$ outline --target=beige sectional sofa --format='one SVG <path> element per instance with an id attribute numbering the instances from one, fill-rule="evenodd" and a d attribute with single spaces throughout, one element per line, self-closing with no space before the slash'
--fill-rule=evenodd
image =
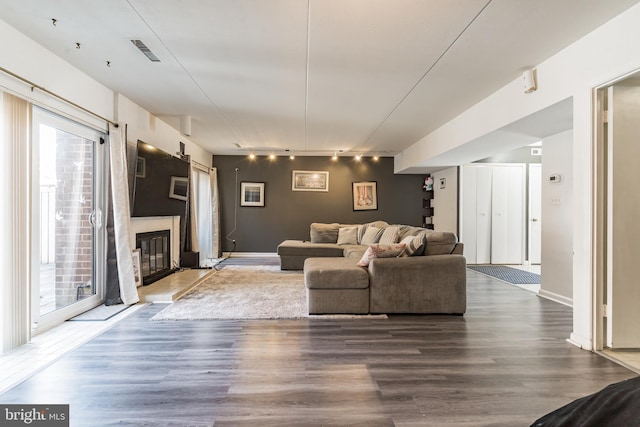
<path id="1" fill-rule="evenodd" d="M 466 311 L 466 261 L 462 254 L 464 248 L 454 233 L 439 232 L 406 225 L 390 225 L 382 220 L 366 224 L 311 224 L 309 241 L 285 240 L 277 248 L 282 270 L 304 270 L 310 314 L 346 313 L 362 314 L 369 313 L 462 314 Z M 397 249 L 404 248 L 398 256 L 385 257 L 390 253 L 385 249 Z"/>

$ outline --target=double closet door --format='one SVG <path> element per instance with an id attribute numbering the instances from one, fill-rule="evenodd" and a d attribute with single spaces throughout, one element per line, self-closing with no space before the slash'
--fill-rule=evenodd
<path id="1" fill-rule="evenodd" d="M 521 264 L 524 258 L 525 214 L 525 188 L 526 170 L 524 164 L 477 164 L 463 167 L 461 188 L 462 208 L 460 237 L 465 246 L 464 252 L 469 264 Z"/>

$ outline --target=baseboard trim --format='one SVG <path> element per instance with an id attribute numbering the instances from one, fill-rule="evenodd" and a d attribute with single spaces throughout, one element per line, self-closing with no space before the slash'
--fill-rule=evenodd
<path id="1" fill-rule="evenodd" d="M 572 332 L 570 336 L 566 341 L 569 343 L 574 345 L 580 348 L 585 350 L 592 351 L 593 349 L 592 341 L 588 339 L 582 337 Z"/>
<path id="2" fill-rule="evenodd" d="M 539 296 L 552 301 L 565 305 L 569 307 L 573 308 L 573 302 L 572 298 L 570 298 L 551 292 L 547 291 L 541 288 L 538 293 Z"/>
<path id="3" fill-rule="evenodd" d="M 266 253 L 260 252 L 236 252 L 228 253 L 230 252 L 226 252 L 222 254 L 224 258 L 228 257 L 237 258 L 247 258 L 266 257 L 264 258 L 277 257 L 277 253 L 270 252 Z"/>

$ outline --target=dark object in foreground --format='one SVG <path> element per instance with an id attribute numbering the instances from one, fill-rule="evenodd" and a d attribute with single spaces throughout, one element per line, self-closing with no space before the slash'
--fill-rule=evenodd
<path id="1" fill-rule="evenodd" d="M 595 393 L 576 400 L 544 416 L 533 423 L 531 427 L 548 427 L 569 426 L 592 427 L 620 426 L 629 427 L 640 426 L 640 376 L 613 384 Z"/>

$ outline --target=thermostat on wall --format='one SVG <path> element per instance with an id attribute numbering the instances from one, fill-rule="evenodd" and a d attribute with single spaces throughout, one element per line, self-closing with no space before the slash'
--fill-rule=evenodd
<path id="1" fill-rule="evenodd" d="M 549 176 L 549 182 L 552 183 L 557 183 L 561 182 L 561 174 L 555 174 Z"/>

